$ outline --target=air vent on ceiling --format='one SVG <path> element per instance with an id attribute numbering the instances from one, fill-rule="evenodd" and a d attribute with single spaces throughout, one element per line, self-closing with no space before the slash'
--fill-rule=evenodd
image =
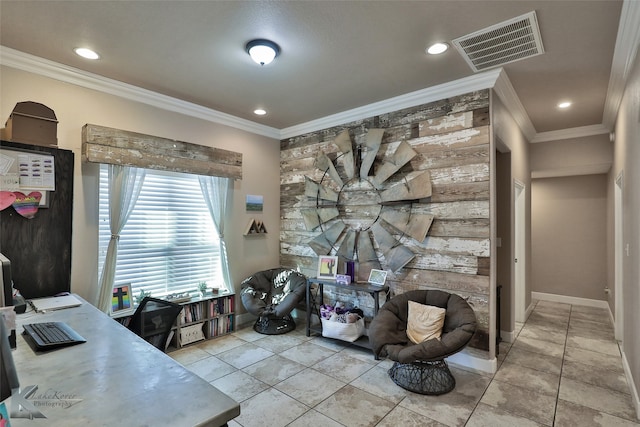
<path id="1" fill-rule="evenodd" d="M 484 70 L 542 54 L 544 50 L 535 12 L 535 11 L 526 14 L 459 38 L 452 41 L 455 46 L 470 66 L 475 72 Z"/>

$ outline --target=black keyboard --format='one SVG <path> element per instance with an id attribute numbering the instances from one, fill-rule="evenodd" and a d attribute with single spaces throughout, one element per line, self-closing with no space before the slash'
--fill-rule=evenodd
<path id="1" fill-rule="evenodd" d="M 85 342 L 87 341 L 64 322 L 48 322 L 44 323 L 24 324 L 24 334 L 31 338 L 37 349 L 43 350 L 72 345 Z"/>

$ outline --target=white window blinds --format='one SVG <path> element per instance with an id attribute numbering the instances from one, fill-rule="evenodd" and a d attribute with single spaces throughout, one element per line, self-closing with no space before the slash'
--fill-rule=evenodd
<path id="1" fill-rule="evenodd" d="M 141 290 L 151 292 L 152 296 L 160 297 L 173 292 L 196 291 L 199 283 L 205 281 L 209 287 L 227 288 L 222 279 L 219 251 L 219 239 L 204 201 L 197 176 L 193 175 L 152 170 L 147 170 L 143 186 L 135 207 L 120 236 L 114 286 L 131 283 L 133 296 L 137 296 Z M 108 171 L 106 165 L 101 165 L 100 173 L 99 222 L 99 272 L 102 270 L 110 237 L 108 195 Z"/>

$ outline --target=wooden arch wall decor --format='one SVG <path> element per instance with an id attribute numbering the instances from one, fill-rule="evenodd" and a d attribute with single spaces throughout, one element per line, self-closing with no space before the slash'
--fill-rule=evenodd
<path id="1" fill-rule="evenodd" d="M 314 166 L 324 173 L 319 183 L 305 175 L 305 196 L 315 199 L 315 207 L 301 210 L 306 229 L 312 231 L 320 228 L 321 233 L 310 241 L 309 245 L 318 256 L 334 253 L 343 260 L 358 261 L 358 280 L 366 280 L 371 269 L 381 269 L 381 260 L 390 271 L 398 271 L 416 256 L 411 249 L 400 242 L 405 235 L 421 243 L 425 238 L 435 217 L 428 210 L 432 189 L 429 171 L 415 171 L 402 169 L 418 154 L 405 140 L 397 143 L 393 154 L 379 153 L 384 129 L 369 129 L 363 143 L 359 145 L 353 144 L 348 130 L 342 131 L 334 141 L 339 150 L 335 163 L 325 154 L 321 152 L 316 156 Z M 375 247 L 372 238 L 377 242 L 378 252 Z"/>

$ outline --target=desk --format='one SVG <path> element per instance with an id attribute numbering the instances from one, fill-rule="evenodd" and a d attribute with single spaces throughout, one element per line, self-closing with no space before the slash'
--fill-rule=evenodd
<path id="1" fill-rule="evenodd" d="M 320 312 L 319 308 L 324 302 L 324 296 L 323 294 L 324 286 L 328 286 L 368 293 L 374 298 L 374 317 L 378 313 L 379 307 L 379 296 L 380 292 L 384 292 L 386 296 L 385 301 L 389 301 L 390 297 L 389 286 L 378 286 L 367 283 L 352 283 L 347 285 L 338 283 L 334 280 L 312 278 L 308 278 L 306 286 L 306 335 L 308 338 L 313 331 L 322 335 L 322 328 L 321 324 L 315 325 L 311 325 L 311 318 L 312 314 L 316 314 L 320 319 Z M 370 349 L 371 347 L 367 336 L 363 336 L 351 344 Z M 316 293 L 314 294 L 312 287 L 315 283 L 317 287 Z"/>
<path id="2" fill-rule="evenodd" d="M 17 332 L 22 333 L 22 324 L 49 321 L 64 321 L 86 339 L 86 343 L 42 353 L 34 352 L 22 335 L 18 336 L 17 349 L 12 352 L 22 389 L 37 384 L 37 390 L 28 400 L 48 418 L 40 419 L 11 418 L 13 427 L 27 426 L 67 427 L 78 426 L 221 426 L 240 414 L 240 407 L 238 403 L 88 303 L 83 301 L 81 306 L 42 314 L 30 312 L 17 317 Z M 7 400 L 9 409 L 14 396 Z"/>

